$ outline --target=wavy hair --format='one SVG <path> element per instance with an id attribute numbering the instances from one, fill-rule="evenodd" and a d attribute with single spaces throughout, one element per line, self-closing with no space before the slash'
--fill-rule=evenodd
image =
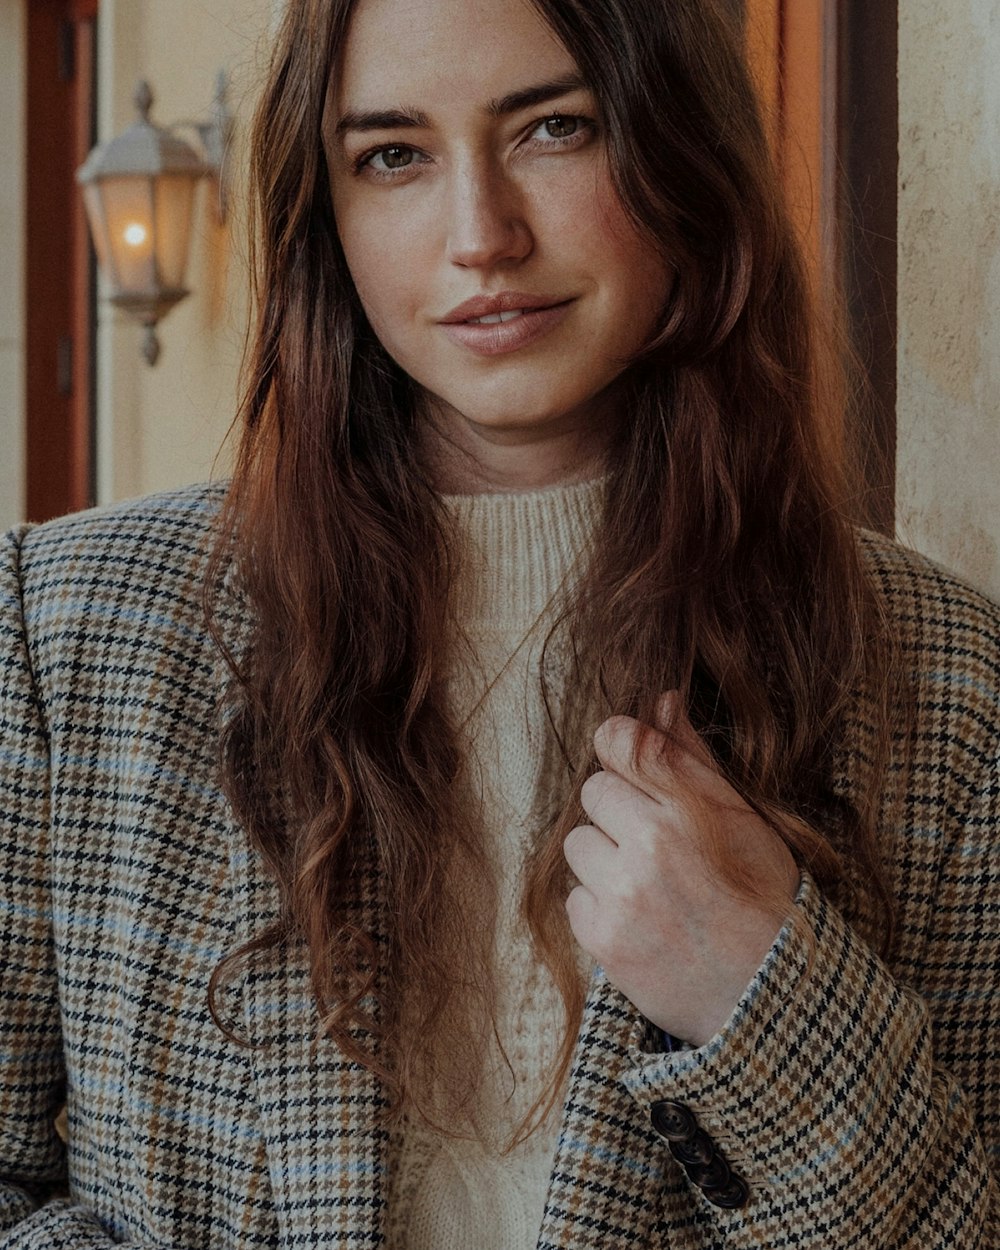
<path id="1" fill-rule="evenodd" d="M 780 194 L 730 5 L 710 0 L 532 0 L 576 62 L 598 101 L 614 188 L 634 223 L 676 276 L 660 325 L 619 379 L 628 417 L 609 452 L 606 503 L 593 557 L 568 612 L 577 681 L 604 706 L 650 722 L 659 693 L 676 688 L 725 775 L 829 891 L 865 894 L 869 914 L 891 918 L 892 904 L 879 856 L 875 822 L 886 778 L 893 649 L 851 525 L 843 439 L 845 394 L 838 354 L 820 325 Z M 214 571 L 233 553 L 253 621 L 249 648 L 233 665 L 221 764 L 227 795 L 282 891 L 282 920 L 216 969 L 212 991 L 247 951 L 294 941 L 307 945 L 321 1029 L 347 1056 L 376 1070 L 395 1108 L 423 1111 L 420 1091 L 443 1030 L 471 1039 L 494 1020 L 488 953 L 453 886 L 459 868 L 486 865 L 482 838 L 463 819 L 455 794 L 462 753 L 440 689 L 446 649 L 439 623 L 454 569 L 441 502 L 415 454 L 421 421 L 415 385 L 383 349 L 364 316 L 337 236 L 322 139 L 324 106 L 351 15 L 352 0 L 290 0 L 255 123 L 251 161 L 256 208 L 252 247 L 256 318 L 246 365 L 242 444 L 220 523 Z M 564 1044 L 535 1116 L 551 1108 L 568 1069 L 584 1000 L 563 902 L 569 888 L 561 841 L 580 817 L 579 784 L 595 766 L 591 747 L 566 733 L 566 787 L 525 868 L 524 909 L 538 956 L 551 970 L 566 1005 Z M 852 697 L 870 692 L 874 785 L 850 802 L 833 787 L 835 749 Z M 358 890 L 373 870 L 381 885 L 380 928 L 366 928 Z M 712 864 L 737 893 L 752 889 L 723 845 L 708 848 Z M 457 1101 L 472 1095 L 475 1063 Z"/>

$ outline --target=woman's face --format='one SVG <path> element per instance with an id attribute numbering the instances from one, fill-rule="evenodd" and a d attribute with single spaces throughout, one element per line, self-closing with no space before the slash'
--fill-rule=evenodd
<path id="1" fill-rule="evenodd" d="M 615 414 L 609 387 L 654 325 L 668 290 L 668 272 L 631 226 L 612 188 L 600 118 L 574 62 L 527 0 L 359 0 L 327 107 L 324 130 L 338 232 L 362 305 L 383 347 L 422 388 L 437 426 L 461 443 L 537 445 L 550 438 L 578 440 L 581 450 L 605 443 Z M 478 313 L 506 317 L 500 324 L 463 324 Z M 500 298 L 476 311 L 459 308 L 474 297 Z M 510 316 L 531 303 L 537 310 Z"/>

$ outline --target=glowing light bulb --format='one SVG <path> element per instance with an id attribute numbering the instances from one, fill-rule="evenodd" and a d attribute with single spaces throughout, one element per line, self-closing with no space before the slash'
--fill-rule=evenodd
<path id="1" fill-rule="evenodd" d="M 123 234 L 125 242 L 132 247 L 139 247 L 147 240 L 147 228 L 141 223 L 134 222 L 125 227 Z"/>

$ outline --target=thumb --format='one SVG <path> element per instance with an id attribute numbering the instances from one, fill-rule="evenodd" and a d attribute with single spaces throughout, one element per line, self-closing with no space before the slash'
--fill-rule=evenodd
<path id="1" fill-rule="evenodd" d="M 657 701 L 654 714 L 654 726 L 671 742 L 681 747 L 703 763 L 714 768 L 714 760 L 707 746 L 691 723 L 679 691 L 675 689 L 662 694 Z"/>

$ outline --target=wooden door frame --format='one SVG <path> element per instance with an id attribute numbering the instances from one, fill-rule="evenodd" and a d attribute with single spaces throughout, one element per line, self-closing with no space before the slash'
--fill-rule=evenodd
<path id="1" fill-rule="evenodd" d="M 892 535 L 895 522 L 897 360 L 898 124 L 898 0 L 840 0 L 838 40 L 838 127 L 840 272 L 852 334 L 864 384 L 858 407 L 856 440 L 863 464 L 867 495 L 859 514 L 870 525 Z"/>
<path id="2" fill-rule="evenodd" d="M 836 0 L 745 0 L 744 17 L 748 60 L 761 97 L 765 119 L 793 223 L 802 245 L 812 274 L 820 286 L 836 264 L 836 154 L 829 139 L 835 133 L 837 109 L 836 78 Z"/>
<path id="3" fill-rule="evenodd" d="M 858 520 L 891 534 L 894 524 L 896 409 L 897 176 L 898 172 L 897 0 L 755 0 L 743 0 L 748 59 L 757 82 L 792 217 L 819 293 L 832 289 L 842 292 L 849 330 L 859 367 L 858 398 L 850 440 L 861 460 L 859 476 L 863 496 L 854 502 Z"/>
<path id="4" fill-rule="evenodd" d="M 26 175 L 25 251 L 26 280 L 25 359 L 25 516 L 37 521 L 91 505 L 94 499 L 95 327 L 95 266 L 74 172 L 93 143 L 96 127 L 96 0 L 33 0 L 27 7 Z"/>

